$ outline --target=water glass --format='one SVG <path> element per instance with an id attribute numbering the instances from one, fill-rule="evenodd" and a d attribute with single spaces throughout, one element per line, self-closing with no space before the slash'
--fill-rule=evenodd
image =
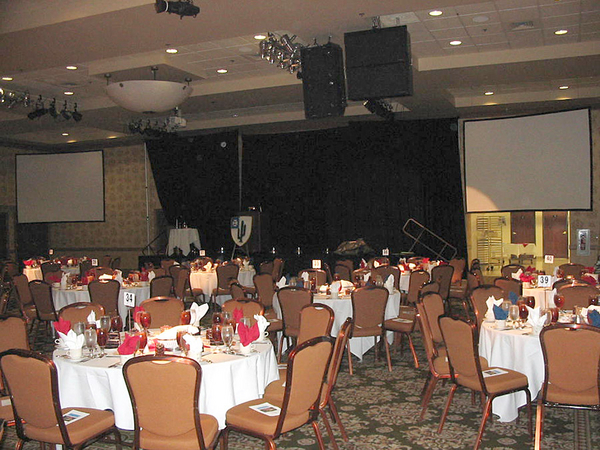
<path id="1" fill-rule="evenodd" d="M 231 348 L 233 340 L 234 332 L 233 327 L 230 325 L 224 325 L 221 330 L 221 334 L 223 342 L 227 347 L 227 353 L 231 353 Z"/>
<path id="2" fill-rule="evenodd" d="M 90 357 L 94 358 L 94 353 L 97 342 L 97 337 L 96 330 L 92 328 L 87 328 L 84 332 L 85 340 L 85 344 L 88 349 L 90 353 Z"/>
<path id="3" fill-rule="evenodd" d="M 78 335 L 84 334 L 85 328 L 85 323 L 83 322 L 76 322 L 72 327 L 73 331 Z"/>

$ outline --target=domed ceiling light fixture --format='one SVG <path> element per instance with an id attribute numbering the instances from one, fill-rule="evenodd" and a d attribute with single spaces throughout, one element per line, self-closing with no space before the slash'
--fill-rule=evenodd
<path id="1" fill-rule="evenodd" d="M 182 83 L 167 81 L 161 81 L 156 79 L 156 74 L 159 68 L 155 66 L 151 67 L 153 74 L 153 80 L 134 80 L 118 82 L 109 84 L 110 74 L 104 75 L 107 81 L 106 92 L 113 102 L 127 110 L 140 113 L 156 113 L 171 110 L 178 106 L 190 96 L 193 90 L 189 83 L 192 79 L 186 78 L 186 84 Z"/>

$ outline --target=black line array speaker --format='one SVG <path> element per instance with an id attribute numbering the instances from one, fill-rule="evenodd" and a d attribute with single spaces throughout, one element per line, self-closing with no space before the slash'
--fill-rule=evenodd
<path id="1" fill-rule="evenodd" d="M 344 34 L 346 58 L 346 73 L 348 88 L 348 99 L 355 100 L 378 99 L 392 97 L 411 96 L 413 91 L 410 43 L 410 38 L 406 26 L 400 26 L 380 29 L 380 28 Z"/>
<path id="2" fill-rule="evenodd" d="M 333 116 L 343 116 L 346 106 L 345 83 L 343 65 L 343 54 L 341 46 L 331 43 L 322 46 L 306 47 L 301 49 L 301 59 L 305 117 L 308 119 L 321 118 Z"/>

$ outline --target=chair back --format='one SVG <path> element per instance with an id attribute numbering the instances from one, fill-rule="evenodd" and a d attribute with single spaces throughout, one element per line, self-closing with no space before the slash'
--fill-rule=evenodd
<path id="1" fill-rule="evenodd" d="M 425 284 L 429 282 L 430 276 L 428 272 L 424 270 L 415 270 L 410 273 L 409 282 L 409 286 L 407 296 L 407 301 L 409 305 L 414 305 L 418 301 L 420 294 L 421 290 Z"/>
<path id="2" fill-rule="evenodd" d="M 500 287 L 492 285 L 480 285 L 473 290 L 469 298 L 470 298 L 471 306 L 476 316 L 478 328 L 480 328 L 487 312 L 487 299 L 491 296 L 498 300 L 504 297 L 504 292 Z"/>
<path id="3" fill-rule="evenodd" d="M 123 371 L 126 385 L 133 405 L 134 421 L 134 448 L 161 448 L 160 443 L 188 434 L 196 438 L 194 448 L 206 449 L 201 423 L 198 402 L 201 387 L 202 371 L 199 363 L 192 359 L 178 356 L 162 356 L 148 355 L 131 359 L 124 364 Z"/>
<path id="4" fill-rule="evenodd" d="M 282 276 L 283 274 L 283 270 L 285 262 L 283 259 L 279 258 L 275 258 L 273 262 L 273 271 L 272 273 L 274 281 L 278 281 Z"/>
<path id="5" fill-rule="evenodd" d="M 83 260 L 79 263 L 80 275 L 81 276 L 85 276 L 87 273 L 89 271 L 93 268 L 91 259 L 85 259 L 87 260 Z"/>
<path id="6" fill-rule="evenodd" d="M 121 284 L 115 280 L 94 280 L 88 284 L 88 290 L 91 302 L 99 304 L 103 306 L 107 315 L 113 315 L 118 313 L 118 301 Z"/>
<path id="7" fill-rule="evenodd" d="M 326 336 L 319 336 L 297 346 L 290 353 L 287 366 L 286 384 L 280 413 L 274 435 L 275 439 L 280 435 L 288 414 L 297 417 L 305 415 L 308 421 L 316 419 L 318 412 L 318 406 L 327 369 L 329 365 L 333 348 L 333 338 Z"/>
<path id="8" fill-rule="evenodd" d="M 510 278 L 499 277 L 494 280 L 494 285 L 500 287 L 503 291 L 503 298 L 508 299 L 509 297 L 509 293 L 512 292 L 518 296 L 522 296 L 522 281 Z"/>
<path id="9" fill-rule="evenodd" d="M 438 283 L 434 281 L 431 281 L 423 285 L 420 292 L 419 297 L 421 297 L 427 293 L 430 292 L 440 293 L 439 292 L 440 287 Z"/>
<path id="10" fill-rule="evenodd" d="M 438 345 L 444 342 L 438 323 L 438 318 L 445 314 L 445 308 L 444 301 L 439 293 L 433 292 L 428 292 L 422 296 L 421 302 L 424 310 L 425 310 L 427 319 L 433 340 L 436 345 Z"/>
<path id="11" fill-rule="evenodd" d="M 584 272 L 585 268 L 582 264 L 574 263 L 567 263 L 559 265 L 559 270 L 563 270 L 564 278 L 570 278 L 581 279 Z"/>
<path id="12" fill-rule="evenodd" d="M 418 321 L 420 327 L 422 340 L 429 366 L 430 371 L 433 373 L 437 373 L 441 375 L 449 375 L 449 370 L 440 370 L 440 367 L 433 363 L 438 356 L 438 352 L 435 344 L 433 338 L 429 320 L 424 306 L 421 300 L 416 304 Z"/>
<path id="13" fill-rule="evenodd" d="M 99 259 L 101 267 L 110 267 L 111 262 L 112 260 L 112 256 L 110 255 L 104 255 Z"/>
<path id="14" fill-rule="evenodd" d="M 29 349 L 29 343 L 27 329 L 27 323 L 21 317 L 8 315 L 2 315 L 0 318 L 0 352 L 13 348 Z"/>
<path id="15" fill-rule="evenodd" d="M 545 374 L 540 396 L 543 402 L 551 402 L 574 406 L 595 406 L 600 409 L 600 328 L 581 324 L 556 324 L 544 328 L 539 335 L 544 358 Z"/>
<path id="16" fill-rule="evenodd" d="M 13 285 L 14 285 L 19 303 L 22 307 L 30 305 L 34 302 L 29 288 L 29 281 L 26 275 L 22 274 L 18 274 L 13 277 Z"/>
<path id="17" fill-rule="evenodd" d="M 236 281 L 232 281 L 230 284 L 229 289 L 230 287 L 231 297 L 234 299 L 242 299 L 246 297 L 244 289 L 240 283 Z"/>
<path id="18" fill-rule="evenodd" d="M 482 285 L 480 279 L 474 274 L 470 272 L 467 272 L 467 294 L 469 294 L 477 287 Z"/>
<path id="19" fill-rule="evenodd" d="M 159 297 L 161 296 L 147 299 L 140 304 L 151 316 L 151 323 L 153 328 L 159 328 L 163 326 L 167 326 L 174 327 L 180 325 L 181 321 L 181 314 L 184 310 L 184 304 L 182 300 L 174 297 Z"/>
<path id="20" fill-rule="evenodd" d="M 582 306 L 587 307 L 590 303 L 590 299 L 598 297 L 600 294 L 600 290 L 594 286 L 590 285 L 573 285 L 569 284 L 561 287 L 557 290 L 557 294 L 562 295 L 565 300 L 562 309 L 569 310 L 573 310 L 575 306 Z"/>
<path id="21" fill-rule="evenodd" d="M 316 279 L 316 286 L 321 286 L 327 283 L 327 272 L 322 269 L 304 269 L 298 272 L 298 277 L 301 278 L 303 273 L 307 273 L 310 280 Z"/>
<path id="22" fill-rule="evenodd" d="M 449 265 L 451 265 L 454 269 L 451 281 L 451 284 L 455 284 L 460 282 L 463 277 L 466 265 L 466 262 L 464 258 L 454 258 L 449 261 Z"/>
<path id="23" fill-rule="evenodd" d="M 476 337 L 476 325 L 460 319 L 447 316 L 441 316 L 438 322 L 446 347 L 447 354 L 450 367 L 450 373 L 453 381 L 458 384 L 473 390 L 486 393 L 485 383 L 481 372 L 481 368 Z"/>
<path id="24" fill-rule="evenodd" d="M 525 268 L 522 265 L 518 264 L 510 264 L 503 266 L 501 269 L 501 275 L 502 277 L 511 279 L 512 278 L 512 274 L 518 272 L 519 270 L 524 271 Z"/>
<path id="25" fill-rule="evenodd" d="M 341 264 L 339 260 L 334 267 L 334 274 L 338 275 L 342 280 L 352 281 L 352 270 L 345 264 Z"/>
<path id="26" fill-rule="evenodd" d="M 9 281 L 15 276 L 21 273 L 18 264 L 13 261 L 3 261 L 2 273 L 1 282 Z"/>
<path id="27" fill-rule="evenodd" d="M 387 264 L 388 265 L 380 265 L 379 267 L 371 269 L 371 277 L 375 277 L 380 276 L 384 283 L 391 274 L 394 278 L 394 288 L 399 291 L 400 271 L 398 267 Z"/>
<path id="28" fill-rule="evenodd" d="M 260 265 L 259 270 L 259 274 L 269 274 L 273 279 L 273 274 L 274 262 L 272 261 L 263 261 Z"/>
<path id="29" fill-rule="evenodd" d="M 58 263 L 50 262 L 48 261 L 41 264 L 40 268 L 42 272 L 42 276 L 45 280 L 46 274 L 50 272 L 59 272 L 61 269 L 61 265 Z"/>
<path id="30" fill-rule="evenodd" d="M 92 269 L 92 273 L 95 279 L 97 279 L 102 275 L 111 275 L 112 277 L 113 271 L 110 267 L 106 266 L 100 266 Z"/>
<path id="31" fill-rule="evenodd" d="M 389 292 L 384 287 L 367 287 L 354 290 L 351 296 L 353 312 L 353 321 L 354 329 L 361 328 L 371 328 L 379 326 L 384 322 L 385 313 Z"/>
<path id="32" fill-rule="evenodd" d="M 307 341 L 315 337 L 322 336 L 329 336 L 333 325 L 334 313 L 332 309 L 326 305 L 318 303 L 311 303 L 303 307 L 300 313 L 300 322 L 299 331 L 297 339 L 297 344 Z"/>
<path id="33" fill-rule="evenodd" d="M 38 319 L 44 321 L 57 321 L 57 316 L 53 302 L 51 285 L 41 280 L 33 280 L 29 282 L 29 289 L 37 311 Z"/>
<path id="34" fill-rule="evenodd" d="M 162 259 L 160 263 L 160 267 L 168 273 L 169 269 L 171 266 L 176 264 L 176 261 L 173 259 Z"/>
<path id="35" fill-rule="evenodd" d="M 257 274 L 253 277 L 253 281 L 256 291 L 256 295 L 259 302 L 266 308 L 271 307 L 275 293 L 275 286 L 272 275 L 264 273 L 266 274 Z"/>
<path id="36" fill-rule="evenodd" d="M 454 271 L 454 267 L 448 264 L 435 266 L 431 271 L 431 280 L 437 282 L 439 285 L 439 293 L 445 301 L 448 299 L 450 290 L 451 283 Z"/>
<path id="37" fill-rule="evenodd" d="M 176 297 L 182 300 L 189 294 L 191 295 L 190 273 L 190 269 L 184 266 L 176 265 L 172 265 L 169 269 L 169 273 L 173 279 L 174 287 L 174 292 Z"/>
<path id="38" fill-rule="evenodd" d="M 117 258 L 113 258 L 110 262 L 110 268 L 114 270 L 120 269 L 121 263 L 121 257 L 115 257 Z"/>
<path id="39" fill-rule="evenodd" d="M 321 397 L 320 407 L 323 408 L 327 405 L 332 391 L 336 384 L 345 349 L 351 334 L 352 321 L 352 317 L 347 317 L 345 321 L 342 325 L 336 337 L 335 342 L 329 366 L 327 370 L 327 374 Z"/>
<path id="40" fill-rule="evenodd" d="M 174 293 L 174 281 L 173 277 L 166 275 L 161 276 L 155 276 L 150 283 L 150 297 L 171 297 Z"/>
<path id="41" fill-rule="evenodd" d="M 58 392 L 58 379 L 56 367 L 52 361 L 43 355 L 29 350 L 19 349 L 10 349 L 0 355 L 0 369 L 6 382 L 6 386 L 10 394 L 15 420 L 15 424 L 19 438 L 26 440 L 30 439 L 48 441 L 50 436 L 55 442 L 62 442 L 69 448 L 73 448 L 63 419 Z"/>
<path id="42" fill-rule="evenodd" d="M 219 289 L 229 290 L 229 286 L 231 282 L 238 279 L 239 271 L 239 265 L 232 263 L 226 263 L 228 264 L 219 265 L 216 270 L 217 278 L 217 285 Z"/>
<path id="43" fill-rule="evenodd" d="M 222 311 L 231 313 L 233 318 L 233 313 L 235 309 L 241 309 L 243 313 L 243 317 L 249 318 L 252 326 L 256 321 L 253 315 L 264 315 L 264 308 L 262 304 L 255 300 L 251 299 L 237 298 L 238 299 L 227 300 L 222 306 Z"/>
<path id="44" fill-rule="evenodd" d="M 289 286 L 281 289 L 277 292 L 278 299 L 282 314 L 283 326 L 284 334 L 287 335 L 298 336 L 300 325 L 300 313 L 303 307 L 313 302 L 313 294 L 308 290 L 296 287 Z"/>
<path id="45" fill-rule="evenodd" d="M 169 272 L 166 270 L 162 268 L 154 268 L 150 270 L 153 271 L 155 275 L 155 277 L 166 276 L 170 276 Z"/>
<path id="46" fill-rule="evenodd" d="M 87 318 L 93 311 L 97 320 L 105 314 L 105 310 L 102 305 L 89 302 L 77 302 L 65 306 L 58 311 L 58 316 L 64 320 L 70 321 L 72 326 L 73 325 L 78 322 L 82 322 L 87 325 Z"/>

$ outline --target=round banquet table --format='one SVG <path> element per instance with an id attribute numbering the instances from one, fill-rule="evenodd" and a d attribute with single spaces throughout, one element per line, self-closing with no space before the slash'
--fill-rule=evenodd
<path id="1" fill-rule="evenodd" d="M 25 267 L 23 270 L 23 274 L 26 275 L 26 276 L 29 281 L 38 280 L 42 280 L 42 272 L 40 267 Z"/>
<path id="2" fill-rule="evenodd" d="M 511 369 L 522 373 L 527 376 L 532 400 L 536 397 L 541 388 L 544 377 L 544 363 L 539 336 L 531 335 L 531 328 L 525 328 L 521 330 L 509 330 L 501 331 L 495 329 L 495 322 L 483 322 L 479 333 L 479 353 L 488 360 L 490 367 L 498 367 Z M 526 404 L 526 397 L 524 391 L 501 396 L 493 400 L 492 407 L 492 413 L 498 416 L 500 422 L 509 422 L 515 420 L 518 415 L 518 408 Z"/>
<path id="3" fill-rule="evenodd" d="M 57 312 L 66 305 L 79 302 L 90 302 L 90 296 L 86 286 L 82 286 L 75 289 L 61 289 L 53 287 L 52 289 L 52 293 L 54 305 Z M 136 306 L 150 297 L 150 288 L 148 284 L 147 286 L 131 287 L 121 287 L 119 292 L 118 307 L 119 314 L 124 322 L 126 321 L 128 309 L 124 304 L 124 296 L 126 292 L 133 293 L 135 297 Z"/>
<path id="4" fill-rule="evenodd" d="M 217 275 L 215 270 L 207 271 L 203 271 L 192 271 L 190 274 L 190 285 L 194 288 L 201 288 L 205 295 L 210 296 L 215 288 L 217 287 Z M 250 267 L 248 270 L 240 269 L 238 276 L 238 280 L 242 286 L 253 287 L 253 278 L 256 273 L 254 268 Z M 221 305 L 228 300 L 232 297 L 228 295 L 221 295 L 216 298 L 218 304 Z"/>
<path id="5" fill-rule="evenodd" d="M 169 230 L 168 246 L 167 253 L 169 255 L 173 254 L 176 247 L 180 249 L 184 255 L 188 255 L 191 250 L 191 243 L 198 249 L 201 249 L 199 234 L 197 229 L 193 228 L 176 228 Z"/>
<path id="6" fill-rule="evenodd" d="M 202 367 L 202 381 L 199 400 L 199 412 L 213 415 L 218 420 L 220 429 L 225 428 L 225 419 L 227 410 L 238 404 L 261 397 L 266 386 L 271 382 L 279 379 L 276 357 L 271 344 L 268 340 L 263 343 L 254 343 L 256 351 L 248 356 L 228 355 L 222 353 L 205 354 L 200 363 Z M 58 379 L 61 404 L 63 408 L 78 407 L 85 407 L 101 409 L 109 409 L 114 412 L 116 427 L 131 431 L 134 426 L 132 405 L 125 383 L 119 357 L 115 355 L 117 350 L 107 350 L 108 357 L 91 359 L 84 358 L 79 362 L 73 362 L 64 357 L 65 351 L 55 350 L 53 358 L 58 370 Z"/>
<path id="7" fill-rule="evenodd" d="M 333 298 L 329 295 L 323 294 L 314 294 L 313 299 L 314 303 L 321 303 L 331 307 L 334 312 L 334 321 L 332 329 L 332 335 L 336 336 L 347 317 L 352 317 L 352 304 L 350 296 L 344 296 L 337 298 Z M 350 352 L 362 360 L 363 355 L 374 346 L 374 339 L 371 337 L 355 337 L 350 340 Z M 385 320 L 398 317 L 400 308 L 400 292 L 395 291 L 389 295 L 385 313 Z M 277 294 L 275 294 L 273 301 L 273 308 L 280 319 L 282 318 L 281 309 L 278 302 Z M 387 337 L 390 344 L 393 340 L 393 333 L 388 331 Z"/>

